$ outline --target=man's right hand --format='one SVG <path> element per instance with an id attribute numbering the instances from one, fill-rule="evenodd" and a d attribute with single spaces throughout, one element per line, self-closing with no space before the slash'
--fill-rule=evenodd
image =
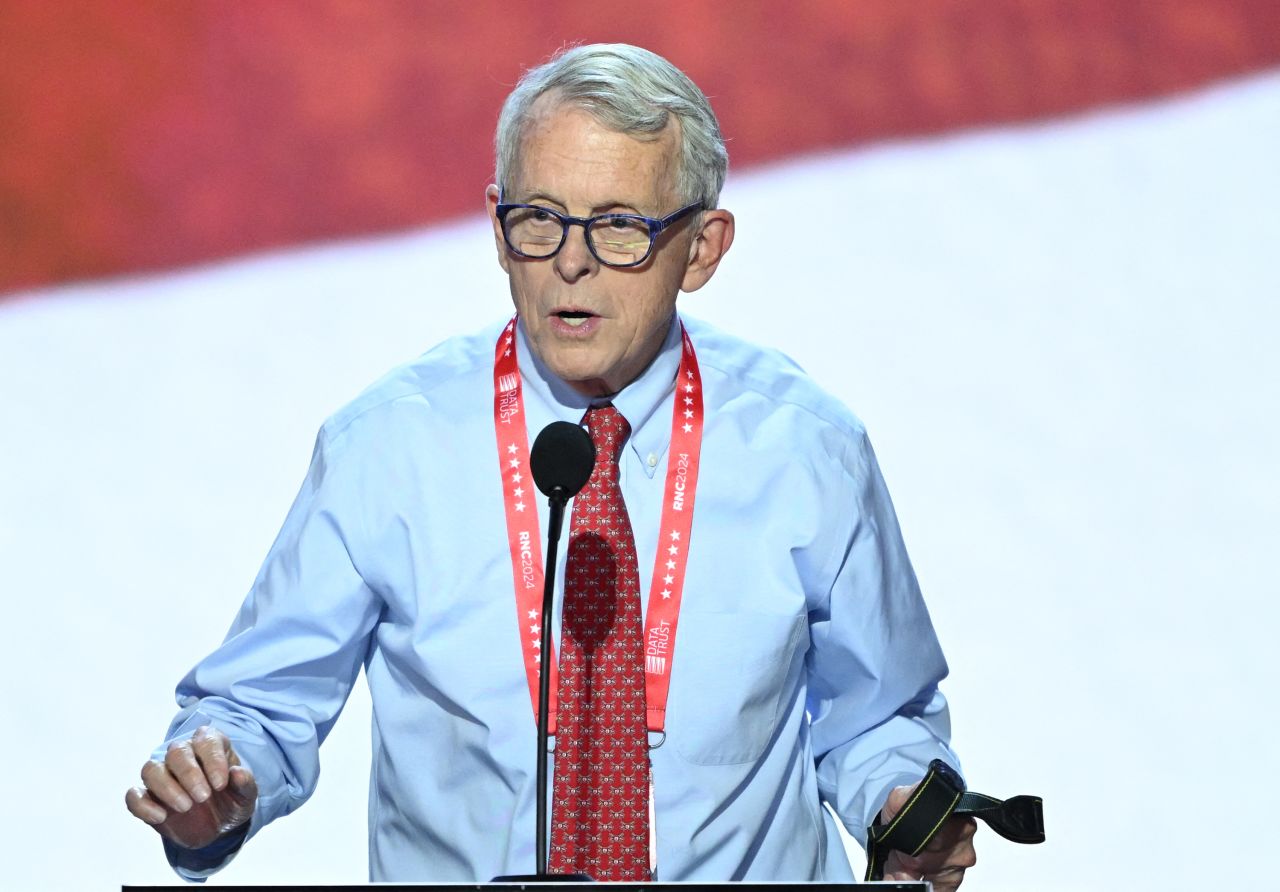
<path id="1" fill-rule="evenodd" d="M 156 829 L 161 835 L 186 848 L 203 848 L 248 821 L 253 814 L 258 790 L 252 772 L 242 764 L 226 736 L 212 726 L 201 726 L 189 740 L 172 742 L 163 761 L 151 760 L 143 768 L 141 774 L 144 786 L 130 789 L 126 795 L 126 806 L 133 815 Z"/>

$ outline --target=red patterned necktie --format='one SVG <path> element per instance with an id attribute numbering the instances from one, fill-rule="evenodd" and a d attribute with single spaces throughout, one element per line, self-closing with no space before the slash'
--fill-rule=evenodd
<path id="1" fill-rule="evenodd" d="M 587 485 L 574 499 L 566 572 L 560 655 L 550 869 L 558 873 L 583 872 L 598 881 L 644 881 L 649 879 L 648 763 L 640 590 L 634 538 L 619 486 L 618 458 L 629 433 L 629 424 L 612 405 L 590 409 L 585 418 L 596 448 L 596 462 Z"/>

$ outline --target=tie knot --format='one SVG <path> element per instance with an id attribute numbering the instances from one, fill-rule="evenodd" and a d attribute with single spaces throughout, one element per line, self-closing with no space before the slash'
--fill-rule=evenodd
<path id="1" fill-rule="evenodd" d="M 630 430 L 629 424 L 612 403 L 589 409 L 584 419 L 596 450 L 596 463 L 605 461 L 616 464 Z"/>

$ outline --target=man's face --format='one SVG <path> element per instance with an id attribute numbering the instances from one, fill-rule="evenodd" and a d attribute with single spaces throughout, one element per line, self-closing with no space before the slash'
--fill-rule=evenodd
<path id="1" fill-rule="evenodd" d="M 582 392 L 593 396 L 614 393 L 639 376 L 659 350 L 671 320 L 680 286 L 700 286 L 685 280 L 695 255 L 693 218 L 686 218 L 660 234 L 650 257 L 638 267 L 622 269 L 602 265 L 589 251 L 582 226 L 571 226 L 561 250 L 551 259 L 525 259 L 507 251 L 494 210 L 498 200 L 498 187 L 490 186 L 487 196 L 502 268 L 508 273 L 513 300 L 533 349 L 552 372 Z M 672 124 L 656 139 L 644 141 L 604 128 L 584 110 L 544 96 L 536 104 L 524 131 L 517 169 L 511 172 L 505 202 L 535 204 L 581 218 L 613 211 L 661 218 L 682 207 L 675 185 L 679 156 L 678 125 Z"/>

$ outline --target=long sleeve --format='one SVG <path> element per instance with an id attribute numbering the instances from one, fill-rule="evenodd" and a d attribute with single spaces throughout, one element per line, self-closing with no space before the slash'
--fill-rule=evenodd
<path id="1" fill-rule="evenodd" d="M 524 471 L 496 452 L 492 360 L 501 325 L 473 337 L 450 341 L 384 378 L 326 422 L 301 491 L 225 643 L 182 681 L 172 739 L 210 722 L 226 733 L 258 778 L 261 798 L 245 838 L 307 800 L 318 778 L 318 750 L 363 665 L 373 706 L 369 825 L 371 880 L 474 882 L 533 869 L 534 855 L 536 731 L 523 661 L 515 576 L 504 531 L 503 486 Z M 936 685 L 947 672 L 861 422 L 784 358 L 690 322 L 703 380 L 707 419 L 665 727 L 651 751 L 659 870 L 663 880 L 852 880 L 826 800 L 858 838 L 891 787 L 919 780 L 932 757 L 956 761 L 947 746 L 947 712 Z M 612 400 L 632 425 L 619 479 L 635 535 L 643 598 L 665 534 L 660 528 L 681 348 L 680 327 L 673 326 L 658 361 Z M 526 431 L 531 438 L 552 420 L 578 422 L 584 407 L 544 371 L 519 339 Z M 170 851 L 181 875 L 196 879 L 224 864 L 239 842 L 231 837 L 205 851 Z"/>
<path id="2" fill-rule="evenodd" d="M 379 604 L 357 569 L 353 553 L 363 533 L 359 510 L 359 471 L 322 428 L 304 484 L 223 644 L 189 672 L 176 689 L 180 709 L 158 754 L 162 754 L 170 741 L 186 738 L 200 725 L 211 724 L 224 732 L 257 779 L 259 796 L 246 840 L 272 820 L 291 811 L 312 795 L 319 773 L 318 749 L 340 712 L 355 681 L 368 648 L 368 637 L 379 613 Z M 222 865 L 236 850 L 220 842 L 196 853 L 167 846 L 171 862 L 184 877 L 197 878 Z"/>
<path id="3" fill-rule="evenodd" d="M 937 686 L 948 671 L 906 552 L 894 511 L 871 446 L 864 433 L 850 444 L 839 496 L 853 517 L 827 602 L 810 616 L 811 649 L 808 658 L 809 684 L 808 705 L 820 796 L 832 805 L 851 834 L 865 845 L 866 830 L 893 787 L 920 781 L 932 759 L 941 758 L 958 768 L 958 760 L 949 747 L 950 725 L 946 701 Z"/>

